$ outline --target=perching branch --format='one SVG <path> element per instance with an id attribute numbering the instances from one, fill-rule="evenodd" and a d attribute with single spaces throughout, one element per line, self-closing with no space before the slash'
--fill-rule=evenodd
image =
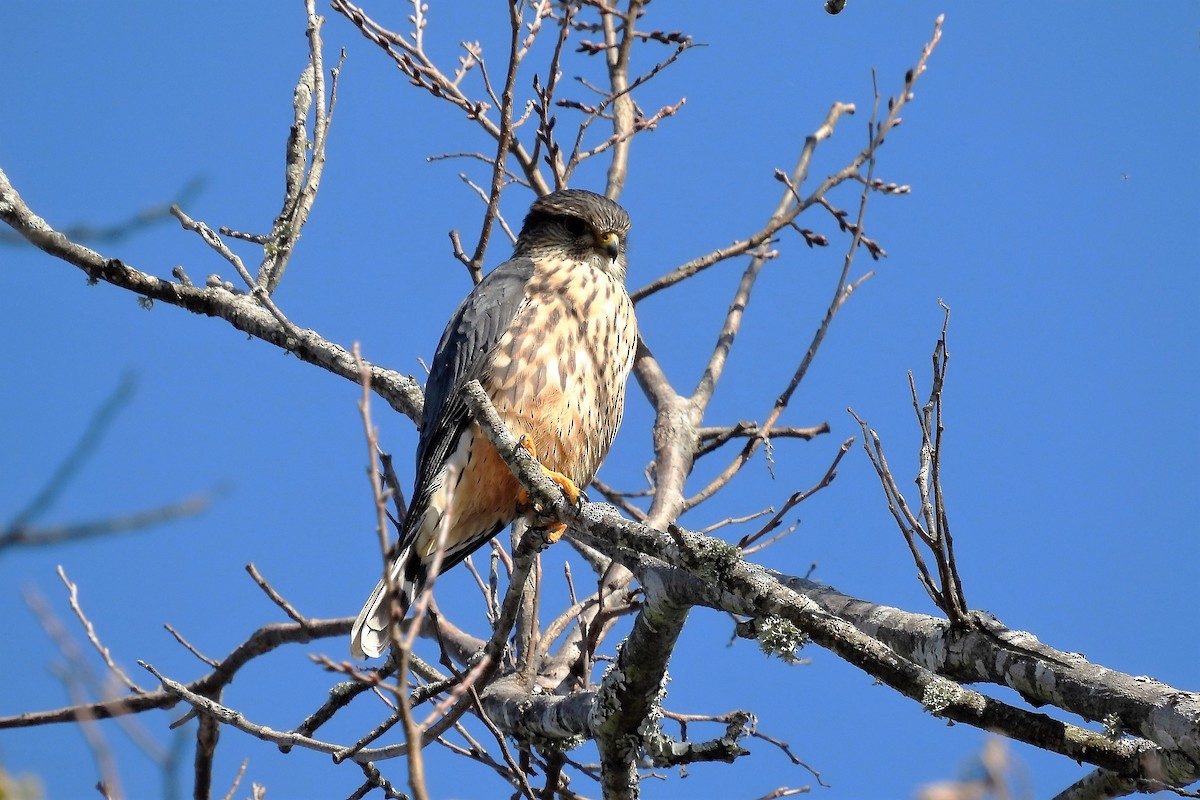
<path id="1" fill-rule="evenodd" d="M 941 647 L 931 647 L 939 638 L 922 636 L 909 657 L 831 611 L 816 598 L 831 596 L 828 586 L 797 594 L 798 578 L 782 583 L 779 577 L 738 557 L 736 549 L 721 541 L 673 527 L 666 533 L 621 518 L 609 507 L 586 503 L 579 512 L 567 505 L 557 487 L 503 427 L 489 430 L 493 415 L 477 413 L 477 418 L 531 496 L 589 545 L 608 553 L 634 571 L 643 585 L 670 598 L 668 609 L 702 605 L 753 618 L 779 618 L 796 626 L 796 630 L 941 717 L 986 729 L 1140 780 L 1156 780 L 1183 787 L 1200 776 L 1200 696 L 1162 687 L 1173 699 L 1169 722 L 1155 701 L 1147 698 L 1145 682 L 1087 663 L 1083 657 L 1025 644 L 1027 636 L 979 618 L 976 624 L 987 633 L 975 638 L 988 654 L 959 655 L 963 640 L 941 639 Z M 959 670 L 971 670 L 971 681 L 1022 687 L 1032 701 L 1049 703 L 1094 720 L 1112 691 L 1123 691 L 1131 709 L 1126 713 L 1143 721 L 1125 727 L 1147 737 L 1139 740 L 1118 740 L 998 701 L 954 682 Z M 1091 684 L 1081 695 L 1046 694 L 1049 687 Z M 883 616 L 876 605 L 860 619 L 864 628 L 877 628 Z M 852 617 L 869 605 L 856 600 L 842 612 Z M 473 406 L 486 398 L 479 389 L 470 391 Z M 656 620 L 672 631 L 669 614 Z M 937 652 L 936 672 L 928 664 L 932 652 Z M 681 571 L 691 582 L 680 582 L 672 571 Z M 627 639 L 622 652 L 638 648 Z M 616 744 L 627 749 L 632 745 L 627 738 Z M 1027 671 L 1032 682 L 1014 677 Z M 1105 692 L 1097 691 L 1096 680 L 1105 684 Z M 663 627 L 654 632 L 661 639 Z"/>

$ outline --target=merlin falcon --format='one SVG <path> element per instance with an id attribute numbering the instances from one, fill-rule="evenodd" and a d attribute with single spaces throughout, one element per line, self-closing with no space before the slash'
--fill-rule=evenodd
<path id="1" fill-rule="evenodd" d="M 532 203 L 510 259 L 490 272 L 461 303 L 441 336 L 426 385 L 412 498 L 389 569 L 404 612 L 423 588 L 443 535 L 442 571 L 454 566 L 529 509 L 527 495 L 473 418 L 461 393 L 465 384 L 477 378 L 510 432 L 530 450 L 573 503 L 592 479 L 611 446 L 622 419 L 626 383 L 633 364 L 638 336 L 633 304 L 626 290 L 626 237 L 631 223 L 625 210 L 608 198 L 584 190 L 559 190 Z M 351 629 L 351 652 L 358 658 L 379 656 L 389 648 L 387 583 L 380 581 Z M 555 541 L 566 526 L 552 522 L 546 538 Z"/>

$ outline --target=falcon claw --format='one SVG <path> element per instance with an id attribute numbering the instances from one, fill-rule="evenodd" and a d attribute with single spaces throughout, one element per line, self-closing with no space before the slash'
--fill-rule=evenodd
<path id="1" fill-rule="evenodd" d="M 544 467 L 543 468 L 547 476 L 562 489 L 565 498 L 569 505 L 577 508 L 580 504 L 580 499 L 582 492 L 571 479 L 566 476 Z"/>
<path id="2" fill-rule="evenodd" d="M 533 526 L 533 528 L 541 533 L 544 547 L 554 544 L 560 539 L 567 529 L 567 525 L 557 521 L 551 521 L 543 526 Z"/>
<path id="3" fill-rule="evenodd" d="M 563 474 L 547 467 L 539 461 L 539 465 L 546 476 L 560 487 L 568 504 L 577 509 L 587 500 L 587 496 L 570 478 Z M 538 456 L 532 438 L 523 434 L 518 441 L 518 446 L 525 450 L 536 460 Z M 518 493 L 518 508 L 524 507 L 529 502 L 528 493 L 522 486 Z M 544 513 L 535 503 L 534 507 L 540 513 Z"/>

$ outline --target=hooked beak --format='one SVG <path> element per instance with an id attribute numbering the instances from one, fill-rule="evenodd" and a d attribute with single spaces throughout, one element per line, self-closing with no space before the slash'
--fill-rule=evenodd
<path id="1" fill-rule="evenodd" d="M 596 239 L 596 246 L 608 255 L 614 262 L 618 257 L 620 253 L 620 240 L 617 234 L 612 231 L 605 231 L 597 234 Z"/>

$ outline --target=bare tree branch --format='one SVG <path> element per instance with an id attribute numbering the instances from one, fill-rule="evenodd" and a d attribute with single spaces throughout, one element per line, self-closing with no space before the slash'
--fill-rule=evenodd
<path id="1" fill-rule="evenodd" d="M 816 149 L 856 107 L 837 102 L 805 140 L 791 172 L 775 171 L 783 192 L 757 231 L 669 270 L 632 295 L 641 300 L 735 256 L 748 256 L 728 305 L 688 397 L 680 392 L 645 340 L 638 347 L 635 376 L 655 411 L 646 492 L 620 492 L 600 480 L 591 484 L 626 513 L 595 503 L 574 507 L 504 427 L 478 382 L 464 388 L 474 418 L 544 514 L 570 525 L 568 540 L 599 579 L 565 570 L 567 603 L 550 608 L 557 580 L 541 581 L 537 520 L 530 516 L 515 526 L 512 558 L 495 543 L 487 578 L 470 567 L 484 601 L 479 619 L 451 619 L 437 612 L 430 592 L 421 593 L 406 621 L 393 604 L 392 659 L 376 670 L 311 652 L 300 663 L 336 676 L 327 697 L 291 731 L 241 712 L 231 684 L 236 673 L 284 643 L 307 643 L 348 632 L 351 620 L 307 618 L 250 565 L 253 579 L 292 621 L 260 628 L 220 660 L 207 658 L 170 627 L 175 638 L 206 665 L 206 675 L 185 685 L 147 666 L 160 688 L 144 690 L 121 671 L 78 604 L 76 587 L 62 576 L 88 639 L 132 693 L 120 698 L 75 681 L 70 708 L 0 717 L 0 729 L 74 721 L 94 735 L 97 720 L 187 704 L 176 726 L 198 717 L 193 791 L 208 796 L 222 728 L 234 727 L 284 750 L 305 747 L 355 765 L 353 797 L 405 796 L 377 765 L 392 758 L 417 798 L 431 796 L 423 747 L 432 742 L 487 767 L 519 797 L 578 798 L 568 780 L 578 775 L 598 782 L 606 798 L 636 798 L 641 780 L 665 777 L 655 768 L 742 757 L 746 737 L 762 738 L 802 765 L 786 744 L 757 731 L 750 711 L 677 715 L 663 709 L 667 666 L 693 607 L 714 609 L 734 618 L 736 635 L 756 640 L 765 654 L 795 664 L 808 641 L 826 649 L 939 717 L 994 731 L 1096 767 L 1096 771 L 1061 794 L 1073 798 L 1180 788 L 1200 777 L 1200 696 L 1103 668 L 1076 654 L 1060 652 L 967 606 L 954 558 L 942 485 L 943 403 L 948 352 L 944 327 L 933 357 L 932 388 L 923 403 L 910 373 L 910 391 L 922 439 L 917 475 L 919 507 L 906 505 L 875 432 L 859 422 L 894 516 L 909 545 L 923 583 L 948 619 L 918 615 L 838 593 L 831 587 L 773 572 L 745 558 L 794 529 L 785 526 L 796 505 L 832 483 L 852 440 L 833 453 L 825 473 L 769 510 L 726 518 L 700 533 L 678 527 L 679 516 L 722 491 L 761 448 L 771 461 L 774 438 L 816 438 L 830 427 L 780 425 L 840 309 L 871 274 L 852 270 L 859 248 L 880 259 L 886 248 L 867 233 L 865 211 L 870 194 L 906 195 L 909 186 L 875 177 L 876 158 L 941 36 L 941 18 L 899 93 L 882 112 L 877 92 L 863 148 L 824 180 L 809 182 Z M 539 194 L 564 186 L 587 157 L 607 158 L 606 193 L 617 198 L 628 181 L 633 139 L 679 111 L 685 100 L 643 110 L 643 86 L 695 45 L 682 31 L 637 29 L 650 7 L 644 0 L 508 3 L 507 61 L 486 57 L 480 41 L 462 42 L 449 69 L 436 64 L 426 41 L 429 8 L 413 0 L 405 34 L 389 31 L 347 0 L 334 0 L 332 7 L 391 59 L 412 86 L 452 106 L 496 146 L 493 151 L 445 155 L 483 162 L 460 176 L 484 203 L 479 236 L 468 255 L 456 229 L 449 234 L 455 255 L 478 281 L 496 224 L 509 231 L 498 209 L 502 191 L 516 182 Z M 272 298 L 313 204 L 323 169 L 338 70 L 325 72 L 315 0 L 306 0 L 309 60 L 296 85 L 286 153 L 283 205 L 266 234 L 211 229 L 178 210 L 175 215 L 239 273 L 244 290 L 215 275 L 197 287 L 179 267 L 173 281 L 152 276 L 83 246 L 34 215 L 0 171 L 0 216 L 19 236 L 99 281 L 213 317 L 360 384 L 374 516 L 386 574 L 390 531 L 406 514 L 398 479 L 381 450 L 368 408 L 372 390 L 416 421 L 424 401 L 416 380 L 371 364 L 291 321 Z M 793 230 L 808 247 L 828 245 L 829 238 L 802 225 L 798 216 L 815 205 L 848 236 L 832 297 L 787 385 L 759 421 L 704 425 L 733 353 L 756 282 Z M 343 742 L 316 738 L 316 733 L 364 694 L 375 697 L 377 718 Z M 579 79 L 584 99 L 562 97 L 569 46 L 604 63 L 608 81 Z M 1102 725 L 1102 732 L 996 700 L 977 688 L 987 684 L 1011 687 L 1033 706 L 1048 705 Z M 701 488 L 687 488 L 697 459 L 737 439 L 740 451 Z M 0 537 L 0 548 L 47 532 L 27 525 L 46 505 L 41 493 Z M 769 515 L 769 519 L 734 545 L 705 533 Z M 564 155 L 556 107 L 581 114 L 571 154 Z M 600 764 L 580 764 L 565 753 L 582 739 L 596 742 Z M 830 194 L 849 181 L 861 188 L 856 217 Z M 264 248 L 256 276 L 234 250 L 241 241 Z M 101 794 L 119 795 L 115 765 L 102 766 Z M 724 726 L 707 740 L 689 738 L 687 725 L 704 722 Z M 543 58 L 532 81 L 518 75 L 531 58 Z M 662 732 L 663 716 L 681 724 L 678 740 Z M 808 789 L 781 787 L 766 797 L 792 797 Z M 612 132 L 584 142 L 600 119 Z M 537 43 L 549 19 L 555 41 Z M 668 48 L 642 59 L 641 46 Z"/>
<path id="2" fill-rule="evenodd" d="M 204 186 L 205 180 L 198 176 L 190 179 L 178 190 L 171 201 L 148 206 L 119 222 L 103 225 L 84 223 L 69 225 L 61 229 L 62 234 L 72 241 L 83 243 L 113 245 L 118 244 L 152 226 L 171 219 L 170 208 L 174 205 L 187 205 L 197 198 Z M 0 245 L 26 246 L 30 243 L 16 231 L 0 230 Z"/>
<path id="3" fill-rule="evenodd" d="M 405 36 L 386 30 L 348 0 L 333 0 L 333 8 L 355 25 L 366 38 L 382 48 L 414 85 L 427 91 L 435 97 L 446 100 L 464 111 L 469 119 L 478 123 L 485 133 L 499 143 L 502 137 L 500 125 L 490 118 L 486 104 L 468 98 L 453 79 L 441 72 L 425 52 L 421 34 L 423 25 L 417 24 L 412 36 Z M 536 161 L 520 141 L 512 141 L 511 152 L 529 183 L 538 195 L 548 194 L 551 190 Z"/>
<path id="4" fill-rule="evenodd" d="M 209 508 L 213 500 L 212 492 L 188 497 L 181 501 L 142 511 L 89 522 L 58 525 L 13 527 L 0 532 L 0 552 L 8 547 L 25 546 L 45 546 L 143 530 L 168 522 L 198 515 Z"/>
<path id="5" fill-rule="evenodd" d="M 238 294 L 222 286 L 198 287 L 164 280 L 138 270 L 116 259 L 109 259 L 89 248 L 71 241 L 50 226 L 24 203 L 4 172 L 0 169 L 0 218 L 33 244 L 52 256 L 81 269 L 92 283 L 103 281 L 150 299 L 164 302 L 206 316 L 223 318 L 238 330 L 287 350 L 306 362 L 312 363 L 349 380 L 358 381 L 358 372 L 348 351 L 311 330 L 288 330 L 251 295 Z M 372 365 L 372 384 L 376 392 L 395 409 L 415 420 L 420 418 L 423 396 L 418 384 L 410 377 Z"/>

